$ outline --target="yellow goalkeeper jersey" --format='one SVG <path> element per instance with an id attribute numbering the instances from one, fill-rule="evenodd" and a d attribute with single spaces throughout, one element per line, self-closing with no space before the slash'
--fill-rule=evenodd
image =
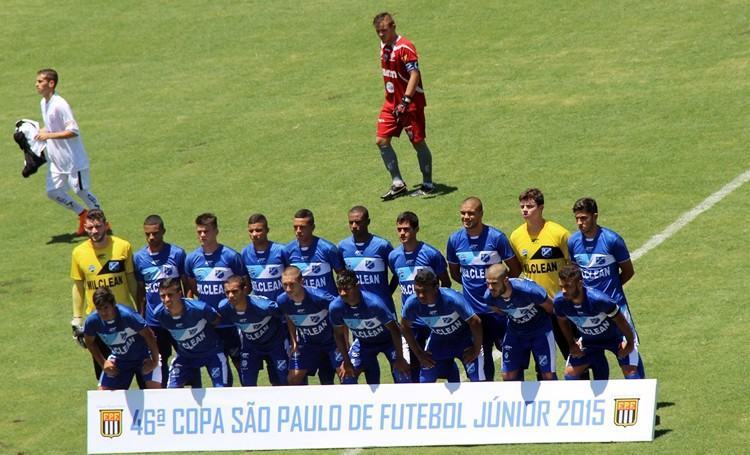
<path id="1" fill-rule="evenodd" d="M 93 296 L 95 290 L 106 285 L 113 293 L 117 302 L 135 308 L 133 300 L 128 287 L 127 274 L 134 274 L 132 254 L 132 248 L 129 242 L 114 236 L 109 236 L 109 243 L 103 248 L 99 249 L 95 248 L 89 239 L 75 247 L 73 251 L 70 276 L 74 280 L 84 281 L 85 295 L 85 314 L 89 314 L 94 311 Z"/>
<path id="2" fill-rule="evenodd" d="M 560 270 L 569 260 L 569 254 L 567 244 L 570 233 L 567 229 L 552 221 L 546 221 L 538 235 L 533 238 L 529 235 L 525 222 L 510 234 L 510 242 L 515 254 L 522 266 L 524 276 L 545 288 L 550 297 L 554 296 L 560 289 L 558 283 L 558 274 Z"/>

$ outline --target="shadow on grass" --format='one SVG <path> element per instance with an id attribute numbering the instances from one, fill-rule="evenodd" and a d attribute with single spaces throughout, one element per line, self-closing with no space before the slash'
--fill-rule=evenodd
<path id="1" fill-rule="evenodd" d="M 656 409 L 660 409 L 670 407 L 675 405 L 675 403 L 673 402 L 657 402 Z"/>
<path id="2" fill-rule="evenodd" d="M 674 430 L 668 429 L 656 429 L 654 433 L 654 439 L 656 439 L 669 433 L 673 431 Z"/>
<path id="3" fill-rule="evenodd" d="M 404 197 L 410 197 L 413 195 L 419 199 L 432 199 L 437 197 L 446 195 L 454 192 L 458 190 L 458 187 L 443 184 L 439 183 L 434 183 L 434 190 L 430 193 L 426 195 L 416 196 L 416 192 L 420 190 L 418 188 L 411 191 L 406 192 L 393 199 L 385 200 L 382 202 L 387 202 Z"/>
<path id="4" fill-rule="evenodd" d="M 74 233 L 66 233 L 52 236 L 48 242 L 46 243 L 47 245 L 63 243 L 73 244 L 78 242 L 86 236 L 78 236 Z"/>

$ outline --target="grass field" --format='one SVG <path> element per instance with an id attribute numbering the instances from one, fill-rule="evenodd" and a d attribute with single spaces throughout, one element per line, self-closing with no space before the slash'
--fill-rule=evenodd
<path id="1" fill-rule="evenodd" d="M 509 232 L 519 224 L 516 195 L 530 185 L 546 191 L 546 216 L 574 229 L 570 207 L 576 198 L 588 194 L 600 201 L 600 223 L 621 233 L 632 251 L 733 178 L 749 168 L 750 20 L 746 1 L 619 2 L 573 1 L 493 2 L 422 1 L 370 3 L 351 1 L 212 2 L 196 0 L 155 2 L 33 1 L 5 0 L 1 9 L 0 122 L 7 129 L 0 157 L 0 236 L 4 250 L 0 268 L 0 300 L 5 311 L 0 332 L 0 453 L 79 453 L 85 451 L 85 391 L 94 387 L 89 356 L 70 341 L 70 255 L 75 218 L 45 198 L 43 175 L 20 179 L 21 158 L 10 136 L 17 118 L 41 118 L 33 82 L 37 68 L 54 67 L 61 73 L 59 92 L 72 104 L 92 162 L 93 188 L 119 235 L 142 246 L 141 222 L 148 213 L 161 213 L 168 225 L 167 239 L 191 250 L 196 244 L 192 222 L 197 213 L 212 211 L 219 215 L 222 242 L 239 249 L 247 243 L 246 218 L 257 210 L 268 214 L 274 240 L 291 240 L 291 214 L 302 206 L 315 211 L 319 235 L 337 241 L 347 235 L 346 210 L 356 203 L 370 207 L 373 231 L 397 242 L 392 222 L 399 211 L 413 209 L 422 218 L 421 238 L 441 248 L 458 223 L 458 204 L 465 196 L 478 195 L 485 201 L 485 221 Z M 746 184 L 635 263 L 636 277 L 625 287 L 639 328 L 648 375 L 659 379 L 659 422 L 654 443 L 514 446 L 480 450 L 548 453 L 631 452 L 731 453 L 748 451 L 750 417 L 746 367 L 749 349 L 745 243 L 749 238 L 750 188 Z M 377 63 L 378 42 L 370 24 L 372 16 L 384 8 L 395 13 L 399 31 L 417 44 L 428 101 L 428 142 L 434 153 L 435 180 L 446 190 L 434 198 L 379 202 L 389 182 L 374 143 L 375 119 L 382 99 L 382 81 Z M 405 138 L 394 142 L 407 183 L 419 183 L 416 159 Z M 469 453 L 479 447 L 408 449 L 412 453 Z M 367 453 L 396 453 L 404 450 L 373 449 Z"/>

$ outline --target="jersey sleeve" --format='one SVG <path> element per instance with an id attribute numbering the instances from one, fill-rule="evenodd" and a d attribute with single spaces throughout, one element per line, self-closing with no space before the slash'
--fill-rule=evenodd
<path id="1" fill-rule="evenodd" d="M 186 266 L 185 268 L 186 255 L 185 251 L 181 249 L 178 249 L 175 255 L 175 261 L 178 271 L 179 277 L 184 277 L 186 273 L 185 274 Z"/>
<path id="2" fill-rule="evenodd" d="M 443 274 L 447 271 L 447 265 L 445 257 L 438 251 L 434 250 L 430 263 L 437 277 Z"/>
<path id="3" fill-rule="evenodd" d="M 418 55 L 416 49 L 413 44 L 410 43 L 410 45 L 402 45 L 398 51 L 399 53 L 398 58 L 405 64 L 411 62 L 418 62 Z"/>
<path id="4" fill-rule="evenodd" d="M 378 299 L 373 301 L 372 309 L 379 322 L 384 325 L 392 321 L 395 321 L 395 314 L 390 311 L 382 300 L 378 298 Z"/>
<path id="5" fill-rule="evenodd" d="M 327 254 L 328 258 L 327 259 L 330 263 L 332 267 L 335 271 L 341 270 L 345 268 L 344 264 L 343 257 L 339 249 L 335 245 L 331 244 L 329 246 L 329 250 Z"/>
<path id="6" fill-rule="evenodd" d="M 541 286 L 534 282 L 530 280 L 523 280 L 529 282 L 526 283 L 529 296 L 531 301 L 536 305 L 542 305 L 546 300 L 548 296 L 546 290 Z"/>
<path id="7" fill-rule="evenodd" d="M 617 262 L 620 263 L 624 262 L 630 259 L 630 255 L 625 243 L 624 239 L 619 235 L 615 234 L 612 244 L 611 250 L 614 257 Z"/>
<path id="8" fill-rule="evenodd" d="M 77 255 L 77 249 L 73 251 L 71 258 L 71 263 L 70 276 L 73 280 L 78 281 L 84 281 L 84 275 L 82 274 L 78 264 Z"/>
<path id="9" fill-rule="evenodd" d="M 77 135 L 79 134 L 79 127 L 74 117 L 71 109 L 67 102 L 59 104 L 59 112 L 65 126 L 65 130 L 73 132 Z"/>
<path id="10" fill-rule="evenodd" d="M 277 303 L 271 300 L 265 299 L 269 301 L 268 302 L 266 310 L 269 315 L 276 317 L 281 317 L 282 313 Z"/>
<path id="11" fill-rule="evenodd" d="M 344 326 L 342 307 L 341 309 L 341 304 L 344 304 L 339 297 L 337 299 L 330 303 L 329 310 L 329 318 L 332 325 L 337 326 Z"/>
<path id="12" fill-rule="evenodd" d="M 388 254 L 387 259 L 388 267 L 390 270 L 392 274 L 397 275 L 397 272 L 395 264 L 397 255 L 395 249 Z"/>
<path id="13" fill-rule="evenodd" d="M 498 236 L 497 241 L 496 250 L 500 256 L 503 261 L 505 261 L 515 256 L 515 254 L 507 237 L 502 232 Z"/>
<path id="14" fill-rule="evenodd" d="M 415 322 L 418 317 L 416 313 L 416 307 L 419 303 L 415 300 L 414 296 L 410 296 L 405 303 L 402 308 L 402 319 L 405 319 L 411 322 Z"/>
<path id="15" fill-rule="evenodd" d="M 457 256 L 455 248 L 453 244 L 454 242 L 454 236 L 451 236 L 447 242 L 446 251 L 446 258 L 449 263 L 455 264 L 459 264 L 459 260 Z"/>
<path id="16" fill-rule="evenodd" d="M 84 334 L 88 336 L 96 336 L 96 320 L 98 317 L 96 312 L 89 314 L 84 323 Z"/>
<path id="17" fill-rule="evenodd" d="M 564 300 L 561 292 L 558 292 L 553 299 L 553 306 L 554 312 L 557 317 L 566 317 L 566 314 L 564 312 L 563 308 L 563 304 Z"/>
<path id="18" fill-rule="evenodd" d="M 138 313 L 134 312 L 130 312 L 126 320 L 126 324 L 137 332 L 139 332 L 147 327 L 145 320 Z"/>
<path id="19" fill-rule="evenodd" d="M 476 314 L 470 307 L 462 295 L 457 293 L 451 293 L 453 302 L 456 310 L 461 318 L 465 321 L 469 319 Z"/>
<path id="20" fill-rule="evenodd" d="M 244 276 L 248 274 L 241 257 L 237 252 L 232 251 L 232 254 L 229 263 L 230 268 L 234 274 L 240 276 Z"/>
<path id="21" fill-rule="evenodd" d="M 138 251 L 133 257 L 134 274 L 137 281 L 142 283 L 146 281 L 145 280 L 142 274 L 140 265 L 139 264 L 139 258 Z"/>
<path id="22" fill-rule="evenodd" d="M 188 254 L 185 259 L 184 266 L 184 271 L 186 276 L 190 278 L 195 278 L 195 275 L 193 271 L 193 256 L 192 254 Z"/>
<path id="23" fill-rule="evenodd" d="M 203 314 L 206 320 L 210 323 L 212 323 L 219 316 L 220 316 L 217 310 L 215 309 L 210 305 L 204 302 L 201 302 L 203 306 Z"/>
<path id="24" fill-rule="evenodd" d="M 569 243 L 570 233 L 568 230 L 563 228 L 560 236 L 559 243 L 561 247 L 564 256 L 567 261 L 570 262 L 570 251 L 568 243 Z"/>

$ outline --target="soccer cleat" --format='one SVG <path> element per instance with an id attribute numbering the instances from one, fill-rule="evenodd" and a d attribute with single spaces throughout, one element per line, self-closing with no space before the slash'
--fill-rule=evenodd
<path id="1" fill-rule="evenodd" d="M 407 191 L 407 186 L 404 182 L 400 185 L 392 184 L 389 191 L 382 195 L 381 198 L 384 201 L 392 200 L 406 193 Z"/>
<path id="2" fill-rule="evenodd" d="M 87 214 L 88 214 L 88 210 L 85 209 L 78 215 L 79 219 L 79 224 L 76 233 L 77 236 L 82 236 L 86 235 L 86 232 L 84 226 Z"/>
<path id="3" fill-rule="evenodd" d="M 434 192 L 435 188 L 433 184 L 427 184 L 423 183 L 423 184 L 418 185 L 416 189 L 412 192 L 410 194 L 411 197 L 421 197 L 429 195 Z"/>

